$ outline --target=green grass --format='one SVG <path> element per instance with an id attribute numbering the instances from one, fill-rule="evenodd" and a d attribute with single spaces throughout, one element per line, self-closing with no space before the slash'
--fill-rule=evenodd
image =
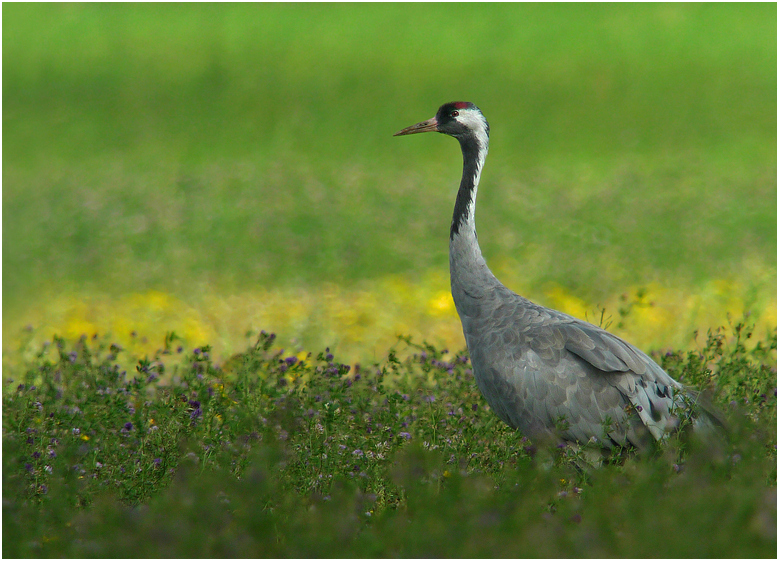
<path id="1" fill-rule="evenodd" d="M 756 291 L 774 290 L 776 243 L 776 7 L 772 5 L 556 6 L 552 5 L 384 6 L 109 6 L 4 5 L 3 63 L 4 309 L 23 315 L 25 308 L 63 290 L 81 289 L 115 294 L 161 287 L 187 299 L 206 285 L 225 292 L 255 286 L 316 285 L 324 281 L 351 284 L 396 273 L 414 279 L 429 269 L 446 269 L 446 235 L 461 162 L 456 143 L 444 138 L 391 138 L 397 129 L 432 115 L 440 103 L 456 98 L 477 101 L 491 121 L 493 145 L 480 196 L 479 225 L 483 248 L 490 262 L 501 262 L 536 295 L 551 281 L 595 302 L 643 281 L 693 287 L 710 278 L 739 277 L 751 283 L 756 271 L 768 271 L 768 281 L 756 283 Z"/>
<path id="2" fill-rule="evenodd" d="M 275 346 L 273 335 L 262 334 L 255 344 L 220 368 L 214 365 L 207 349 L 181 349 L 172 335 L 152 359 L 139 360 L 135 372 L 125 373 L 116 361 L 123 351 L 105 340 L 54 341 L 38 350 L 36 357 L 3 386 L 3 555 L 7 557 L 227 557 L 377 557 L 774 557 L 776 550 L 776 334 L 745 347 L 752 331 L 742 323 L 711 333 L 700 351 L 657 356 L 672 375 L 685 383 L 713 387 L 716 406 L 726 412 L 730 434 L 705 446 L 680 435 L 642 454 L 618 450 L 599 468 L 590 467 L 572 447 L 545 449 L 502 424 L 480 397 L 465 355 L 402 342 L 376 365 L 343 365 L 327 350 L 300 360 Z"/>

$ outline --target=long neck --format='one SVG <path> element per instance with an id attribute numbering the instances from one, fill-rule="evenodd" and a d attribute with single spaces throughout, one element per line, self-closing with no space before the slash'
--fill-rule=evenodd
<path id="1" fill-rule="evenodd" d="M 460 186 L 457 194 L 450 232 L 450 240 L 454 240 L 456 236 L 468 234 L 468 230 L 472 232 L 475 239 L 475 225 L 474 216 L 476 197 L 481 173 L 488 150 L 488 139 L 484 146 L 476 137 L 469 137 L 460 141 L 463 157 L 463 173 Z"/>
<path id="2" fill-rule="evenodd" d="M 450 269 L 453 297 L 459 311 L 465 306 L 465 297 L 481 297 L 483 291 L 498 282 L 487 266 L 480 249 L 477 238 L 475 224 L 475 205 L 480 176 L 488 150 L 488 137 L 480 138 L 474 136 L 460 139 L 463 156 L 463 173 L 455 204 L 450 233 Z"/>

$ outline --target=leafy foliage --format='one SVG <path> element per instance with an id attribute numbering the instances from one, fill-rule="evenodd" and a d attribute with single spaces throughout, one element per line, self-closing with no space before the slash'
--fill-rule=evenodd
<path id="1" fill-rule="evenodd" d="M 315 355 L 289 355 L 275 345 L 275 335 L 263 332 L 248 350 L 217 366 L 205 346 L 185 353 L 171 333 L 158 353 L 140 360 L 131 376 L 117 364 L 122 349 L 104 339 L 53 340 L 3 388 L 3 554 L 7 556 L 291 556 L 472 556 L 773 556 L 776 546 L 776 418 L 775 333 L 750 347 L 751 330 L 741 323 L 710 333 L 701 352 L 669 353 L 662 359 L 668 371 L 686 381 L 715 386 L 714 402 L 727 411 L 731 435 L 715 445 L 674 438 L 641 455 L 626 451 L 593 469 L 573 447 L 542 448 L 496 420 L 477 391 L 465 352 L 452 353 L 402 338 L 383 361 L 369 366 L 341 364 L 328 349 Z"/>

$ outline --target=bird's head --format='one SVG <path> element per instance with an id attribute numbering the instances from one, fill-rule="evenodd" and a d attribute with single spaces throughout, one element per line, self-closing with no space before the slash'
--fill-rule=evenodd
<path id="1" fill-rule="evenodd" d="M 393 136 L 398 136 L 426 132 L 440 132 L 457 138 L 461 143 L 469 139 L 475 139 L 483 146 L 487 145 L 489 137 L 489 125 L 479 108 L 471 102 L 451 102 L 441 106 L 434 117 L 401 130 Z"/>

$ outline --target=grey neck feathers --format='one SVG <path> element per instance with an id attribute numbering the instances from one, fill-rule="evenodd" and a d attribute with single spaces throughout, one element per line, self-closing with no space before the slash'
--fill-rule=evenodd
<path id="1" fill-rule="evenodd" d="M 475 230 L 474 218 L 475 202 L 480 176 L 488 150 L 488 139 L 483 146 L 476 137 L 471 136 L 460 140 L 463 157 L 463 172 L 460 187 L 457 194 L 450 232 L 450 240 L 460 233 L 461 228 L 471 227 Z"/>
<path id="2" fill-rule="evenodd" d="M 500 285 L 489 269 L 482 255 L 477 239 L 475 225 L 475 205 L 480 175 L 488 150 L 488 140 L 484 139 L 483 145 L 475 136 L 460 140 L 463 154 L 463 174 L 454 209 L 450 233 L 450 269 L 453 297 L 461 316 L 468 307 L 466 301 L 473 297 L 481 297 L 487 289 Z"/>

